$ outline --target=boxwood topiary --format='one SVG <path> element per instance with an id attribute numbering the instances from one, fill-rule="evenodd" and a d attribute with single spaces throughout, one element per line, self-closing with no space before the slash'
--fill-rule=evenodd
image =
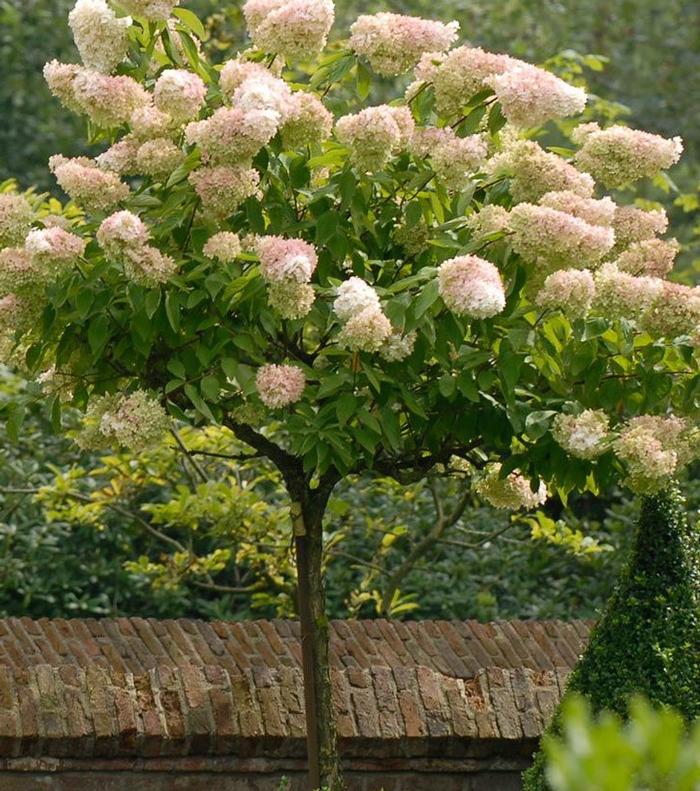
<path id="1" fill-rule="evenodd" d="M 697 527 L 689 523 L 682 498 L 676 487 L 643 499 L 635 544 L 629 561 L 599 623 L 592 634 L 589 646 L 569 679 L 567 694 L 575 692 L 586 697 L 595 711 L 609 709 L 625 717 L 631 694 L 644 694 L 652 703 L 673 706 L 689 721 L 700 716 L 700 537 Z M 540 749 L 532 766 L 523 774 L 524 791 L 547 791 L 544 754 Z M 549 732 L 558 732 L 560 725 L 557 712 Z"/>

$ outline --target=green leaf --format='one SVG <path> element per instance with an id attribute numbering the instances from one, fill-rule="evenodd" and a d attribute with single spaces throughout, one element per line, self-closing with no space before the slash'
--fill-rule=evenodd
<path id="1" fill-rule="evenodd" d="M 545 435 L 549 429 L 553 418 L 558 413 L 554 410 L 542 410 L 529 413 L 525 421 L 525 426 L 528 436 L 534 439 L 538 439 Z"/>
<path id="2" fill-rule="evenodd" d="M 170 326 L 175 332 L 179 331 L 181 322 L 179 296 L 176 292 L 171 291 L 166 294 L 165 305 L 166 313 Z"/>
<path id="3" fill-rule="evenodd" d="M 93 318 L 90 323 L 88 329 L 88 342 L 93 355 L 96 356 L 103 350 L 109 338 L 110 330 L 109 319 L 103 314 Z"/>
<path id="4" fill-rule="evenodd" d="M 344 426 L 356 411 L 361 402 L 353 393 L 342 393 L 336 401 L 336 415 L 341 426 Z"/>
<path id="5" fill-rule="evenodd" d="M 414 304 L 414 312 L 416 319 L 421 318 L 433 305 L 439 298 L 439 285 L 437 279 L 433 279 L 423 287 L 419 295 Z"/>
<path id="6" fill-rule="evenodd" d="M 207 35 L 204 26 L 196 14 L 189 10 L 182 8 L 175 8 L 172 12 L 196 37 L 203 41 L 207 38 Z"/>

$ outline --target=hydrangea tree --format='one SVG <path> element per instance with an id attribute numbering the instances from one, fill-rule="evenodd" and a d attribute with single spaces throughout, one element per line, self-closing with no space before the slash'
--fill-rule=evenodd
<path id="1" fill-rule="evenodd" d="M 344 477 L 367 469 L 407 482 L 456 468 L 488 503 L 507 509 L 538 506 L 551 493 L 599 489 L 620 478 L 641 493 L 656 492 L 697 453 L 699 290 L 666 280 L 678 246 L 659 237 L 668 225 L 664 213 L 616 203 L 601 193 L 654 175 L 678 161 L 682 143 L 628 128 L 565 120 L 584 111 L 586 91 L 528 63 L 457 43 L 457 26 L 388 14 L 359 17 L 347 43 L 322 54 L 334 19 L 333 0 L 248 0 L 243 8 L 253 46 L 214 69 L 201 52 L 202 23 L 175 0 L 78 0 L 69 20 L 83 65 L 51 62 L 44 71 L 50 88 L 67 108 L 87 116 L 90 139 L 103 150 L 94 159 L 53 156 L 49 167 L 71 202 L 69 215 L 36 212 L 25 198 L 8 193 L 0 199 L 0 317 L 5 357 L 38 377 L 59 421 L 62 401 L 86 410 L 82 446 L 146 449 L 176 421 L 202 426 L 219 424 L 279 468 L 290 497 L 303 643 L 311 786 L 342 787 L 331 707 L 328 641 L 322 578 L 323 513 L 332 488 Z M 403 99 L 368 107 L 372 73 L 392 77 L 414 70 L 415 78 Z M 575 148 L 545 148 L 546 127 L 570 131 Z"/>

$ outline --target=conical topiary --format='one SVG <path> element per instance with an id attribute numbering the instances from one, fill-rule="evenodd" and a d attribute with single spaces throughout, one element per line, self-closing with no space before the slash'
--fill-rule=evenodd
<path id="1" fill-rule="evenodd" d="M 586 697 L 596 712 L 607 708 L 625 717 L 630 695 L 643 694 L 653 703 L 673 706 L 689 721 L 700 716 L 700 537 L 697 527 L 689 523 L 680 492 L 674 487 L 666 491 L 643 499 L 636 540 L 630 559 L 600 621 L 592 634 L 589 646 L 569 679 L 567 694 L 575 692 Z M 540 749 L 532 767 L 523 774 L 524 791 L 548 791 L 544 755 Z M 558 713 L 549 729 L 556 732 L 559 728 Z"/>

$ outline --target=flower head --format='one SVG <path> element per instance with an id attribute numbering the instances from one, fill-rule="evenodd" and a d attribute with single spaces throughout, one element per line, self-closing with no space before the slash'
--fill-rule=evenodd
<path id="1" fill-rule="evenodd" d="M 153 246 L 146 245 L 138 247 L 128 247 L 124 249 L 123 263 L 125 276 L 131 281 L 149 288 L 154 288 L 161 284 L 168 282 L 177 272 L 178 266 L 174 259 Z"/>
<path id="2" fill-rule="evenodd" d="M 485 82 L 493 88 L 506 119 L 515 126 L 526 128 L 539 126 L 552 119 L 565 117 L 581 113 L 585 107 L 587 99 L 585 91 L 569 84 L 547 71 L 528 64 L 522 64 L 486 78 Z"/>
<path id="3" fill-rule="evenodd" d="M 606 452 L 609 446 L 609 423 L 607 415 L 601 410 L 585 410 L 577 415 L 572 415 L 561 413 L 555 417 L 552 428 L 552 434 L 557 443 L 572 456 L 583 459 L 594 459 Z"/>
<path id="4" fill-rule="evenodd" d="M 299 401 L 303 396 L 306 382 L 304 371 L 296 365 L 278 365 L 270 364 L 259 367 L 256 377 L 256 389 L 263 404 L 271 409 L 279 409 Z"/>
<path id="5" fill-rule="evenodd" d="M 129 193 L 129 189 L 127 185 L 121 182 L 116 174 L 103 171 L 90 160 L 83 158 L 68 159 L 58 154 L 50 159 L 49 166 L 61 188 L 70 196 L 73 201 L 89 212 L 99 212 L 111 209 L 120 202 L 126 199 Z"/>
<path id="6" fill-rule="evenodd" d="M 256 170 L 240 166 L 231 167 L 225 166 L 201 168 L 191 173 L 189 178 L 202 202 L 204 208 L 216 218 L 222 219 L 233 213 L 244 200 L 255 195 L 258 188 L 260 176 Z"/>
<path id="7" fill-rule="evenodd" d="M 104 0 L 78 0 L 70 13 L 68 19 L 78 51 L 85 66 L 90 69 L 107 74 L 111 73 L 125 57 L 128 49 L 128 29 L 133 21 L 128 17 L 118 18 Z"/>
<path id="8" fill-rule="evenodd" d="M 216 259 L 224 263 L 231 263 L 237 259 L 241 252 L 241 241 L 237 234 L 229 232 L 220 232 L 209 238 L 203 249 L 203 253 L 207 258 Z"/>
<path id="9" fill-rule="evenodd" d="M 362 15 L 351 26 L 350 48 L 359 56 L 366 58 L 375 72 L 389 76 L 394 76 L 407 72 L 416 65 L 425 53 L 445 52 L 455 41 L 458 34 L 459 26 L 457 22 L 444 23 L 391 13 L 382 12 L 372 15 Z"/>
<path id="10" fill-rule="evenodd" d="M 311 285 L 294 281 L 275 281 L 268 284 L 268 304 L 281 318 L 292 320 L 300 319 L 306 316 L 311 310 L 315 301 L 315 291 Z"/>
<path id="11" fill-rule="evenodd" d="M 186 138 L 188 143 L 198 145 L 202 153 L 203 161 L 214 164 L 232 164 L 249 163 L 259 150 L 275 136 L 278 128 L 278 119 L 275 114 L 262 110 L 245 111 L 239 108 L 221 107 L 208 120 L 189 123 L 186 129 Z"/>
<path id="12" fill-rule="evenodd" d="M 669 241 L 653 238 L 631 244 L 625 251 L 621 253 L 615 262 L 619 270 L 635 275 L 644 275 L 662 278 L 672 270 L 675 259 L 680 249 L 678 242 L 674 239 Z"/>
<path id="13" fill-rule="evenodd" d="M 450 128 L 429 127 L 417 130 L 412 137 L 411 147 L 416 156 L 429 157 L 432 168 L 450 190 L 460 190 L 466 188 L 472 177 L 487 160 L 488 148 L 486 141 L 481 135 L 473 135 L 461 138 Z"/>
<path id="14" fill-rule="evenodd" d="M 405 335 L 399 331 L 392 331 L 391 335 L 387 338 L 383 346 L 379 349 L 379 353 L 382 358 L 389 362 L 399 362 L 409 357 L 413 352 L 417 336 L 417 332 L 410 332 Z"/>
<path id="15" fill-rule="evenodd" d="M 642 327 L 653 336 L 673 338 L 684 335 L 692 335 L 697 332 L 700 325 L 700 289 L 666 281 L 657 281 L 660 285 L 642 318 Z"/>
<path id="16" fill-rule="evenodd" d="M 670 167 L 678 161 L 683 150 L 681 138 L 666 139 L 657 135 L 617 125 L 602 130 L 597 124 L 585 124 L 578 128 L 574 136 L 574 141 L 582 144 L 575 158 L 578 165 L 606 187 L 617 188 L 646 177 L 652 178 L 661 171 Z"/>
<path id="17" fill-rule="evenodd" d="M 613 224 L 616 240 L 614 252 L 620 252 L 632 244 L 650 239 L 666 232 L 668 225 L 668 218 L 664 209 L 647 211 L 633 206 L 616 206 Z"/>
<path id="18" fill-rule="evenodd" d="M 170 425 L 169 417 L 158 401 L 144 391 L 138 390 L 130 394 L 119 396 L 104 396 L 96 398 L 92 401 L 85 416 L 82 429 L 75 442 L 83 449 L 100 450 L 116 445 L 125 447 L 135 452 L 140 452 L 160 441 Z"/>
<path id="19" fill-rule="evenodd" d="M 174 7 L 180 4 L 180 0 L 120 0 L 120 3 L 128 13 L 154 21 L 163 21 L 168 19 L 172 13 Z"/>
<path id="20" fill-rule="evenodd" d="M 593 277 L 589 270 L 566 269 L 568 270 L 558 270 L 547 276 L 542 287 L 537 294 L 535 300 L 536 304 L 542 308 L 559 309 L 567 316 L 574 319 L 586 315 L 590 309 L 595 295 L 595 285 Z"/>
<path id="21" fill-rule="evenodd" d="M 249 33 L 254 44 L 263 51 L 278 54 L 294 59 L 307 59 L 319 53 L 324 48 L 335 17 L 334 4 L 332 0 L 247 0 L 243 9 Z"/>
<path id="22" fill-rule="evenodd" d="M 517 140 L 507 145 L 504 150 L 489 160 L 487 170 L 490 175 L 496 177 L 506 177 L 510 179 L 510 192 L 515 202 L 536 202 L 547 193 L 554 191 L 570 191 L 586 198 L 592 197 L 595 183 L 589 174 L 578 171 L 574 166 L 555 154 L 543 150 L 536 142 L 528 140 Z"/>
<path id="23" fill-rule="evenodd" d="M 261 236 L 256 241 L 256 250 L 260 258 L 261 274 L 269 282 L 293 281 L 299 283 L 309 283 L 317 265 L 317 254 L 313 245 L 298 239 L 289 239 L 277 236 Z"/>
<path id="24" fill-rule="evenodd" d="M 133 135 L 139 139 L 152 139 L 168 137 L 172 130 L 174 123 L 172 117 L 168 114 L 158 109 L 152 104 L 147 104 L 137 108 L 132 114 L 129 121 Z"/>
<path id="25" fill-rule="evenodd" d="M 689 421 L 673 416 L 668 417 L 645 415 L 630 419 L 623 428 L 614 444 L 614 450 L 619 459 L 624 462 L 627 469 L 627 484 L 634 492 L 642 494 L 653 494 L 665 487 L 680 468 L 697 457 L 700 446 L 698 431 Z"/>
<path id="26" fill-rule="evenodd" d="M 512 233 L 511 242 L 513 249 L 527 261 L 543 265 L 547 268 L 557 267 L 585 267 L 598 262 L 610 251 L 614 243 L 614 233 L 611 228 L 590 224 L 578 217 L 544 206 L 522 203 L 514 207 L 510 213 L 509 226 Z"/>
<path id="27" fill-rule="evenodd" d="M 74 79 L 81 70 L 80 66 L 76 64 L 64 64 L 54 59 L 54 60 L 45 64 L 43 71 L 43 75 L 49 89 L 54 96 L 68 109 L 76 113 L 83 113 L 83 108 L 76 99 L 73 84 Z"/>
<path id="28" fill-rule="evenodd" d="M 75 101 L 94 123 L 101 127 L 112 127 L 128 122 L 135 110 L 147 104 L 149 100 L 148 94 L 137 81 L 125 75 L 111 76 L 83 69 L 77 72 L 72 82 L 72 88 Z"/>
<path id="29" fill-rule="evenodd" d="M 555 191 L 546 193 L 539 201 L 540 205 L 564 212 L 579 218 L 590 224 L 608 227 L 613 225 L 617 207 L 609 197 L 598 199 L 583 197 L 577 193 L 570 191 Z"/>
<path id="30" fill-rule="evenodd" d="M 336 122 L 336 134 L 341 143 L 350 147 L 353 163 L 363 171 L 380 170 L 392 156 L 408 144 L 412 131 L 412 119 L 398 111 L 405 108 L 396 108 L 382 105 L 368 108 L 356 114 L 343 116 Z"/>
<path id="31" fill-rule="evenodd" d="M 181 148 L 168 139 L 157 138 L 143 143 L 138 149 L 136 155 L 136 166 L 141 174 L 158 179 L 164 179 L 171 175 L 184 161 L 185 155 Z"/>
<path id="32" fill-rule="evenodd" d="M 416 70 L 417 79 L 433 82 L 437 109 L 440 114 L 450 116 L 458 114 L 474 94 L 484 90 L 486 78 L 499 74 L 522 62 L 505 55 L 488 52 L 478 47 L 460 46 L 443 56 L 438 53 L 428 53 L 424 55 Z"/>
<path id="33" fill-rule="evenodd" d="M 173 118 L 176 122 L 183 122 L 195 118 L 204 104 L 207 91 L 205 84 L 197 74 L 183 69 L 168 69 L 162 72 L 155 85 L 153 99 L 157 109 Z"/>
<path id="34" fill-rule="evenodd" d="M 47 274 L 55 275 L 76 262 L 83 254 L 87 243 L 78 236 L 57 226 L 31 230 L 25 241 L 25 249 Z"/>
<path id="35" fill-rule="evenodd" d="M 12 292 L 16 295 L 28 292 L 34 287 L 43 283 L 44 279 L 42 270 L 38 263 L 26 249 L 18 247 L 9 247 L 0 250 L 0 295 L 6 295 Z"/>
<path id="36" fill-rule="evenodd" d="M 138 169 L 137 158 L 138 151 L 140 147 L 140 141 L 130 136 L 128 136 L 115 143 L 107 150 L 95 158 L 95 162 L 101 169 L 114 172 L 119 175 L 135 175 Z"/>
<path id="37" fill-rule="evenodd" d="M 600 315 L 610 318 L 620 318 L 639 319 L 663 292 L 663 281 L 657 278 L 647 277 L 637 277 L 620 271 L 614 263 L 605 263 L 595 274 L 595 296 L 591 310 Z"/>
<path id="38" fill-rule="evenodd" d="M 537 491 L 533 491 L 529 480 L 516 470 L 505 477 L 501 477 L 501 463 L 490 463 L 485 469 L 480 477 L 475 481 L 474 488 L 477 494 L 492 506 L 499 509 L 518 510 L 522 508 L 530 510 L 547 502 L 548 493 L 545 484 L 540 482 Z"/>
<path id="39" fill-rule="evenodd" d="M 391 323 L 380 308 L 370 306 L 352 315 L 345 324 L 339 333 L 337 338 L 339 345 L 354 351 L 376 352 L 380 350 L 392 333 Z"/>
<path id="40" fill-rule="evenodd" d="M 321 100 L 314 94 L 303 91 L 296 91 L 291 97 L 284 123 L 281 129 L 282 140 L 285 148 L 294 149 L 322 142 L 330 136 L 333 124 L 333 116 L 326 108 Z"/>
<path id="41" fill-rule="evenodd" d="M 18 245 L 22 243 L 30 229 L 33 219 L 33 211 L 31 206 L 24 196 L 10 193 L 0 193 L 0 247 Z"/>
<path id="42" fill-rule="evenodd" d="M 439 293 L 448 309 L 458 314 L 480 319 L 491 317 L 503 311 L 506 302 L 504 289 L 500 274 L 492 263 L 473 255 L 468 255 L 451 259 L 442 263 L 438 269 Z"/>
<path id="43" fill-rule="evenodd" d="M 129 211 L 119 211 L 106 218 L 101 224 L 96 235 L 98 243 L 110 259 L 119 259 L 128 250 L 134 250 L 142 247 L 148 243 L 150 236 L 149 229 L 138 216 Z"/>
<path id="44" fill-rule="evenodd" d="M 354 316 L 367 309 L 377 310 L 381 309 L 379 296 L 373 288 L 359 277 L 353 276 L 338 287 L 336 298 L 333 304 L 333 310 L 341 321 L 347 321 Z"/>

